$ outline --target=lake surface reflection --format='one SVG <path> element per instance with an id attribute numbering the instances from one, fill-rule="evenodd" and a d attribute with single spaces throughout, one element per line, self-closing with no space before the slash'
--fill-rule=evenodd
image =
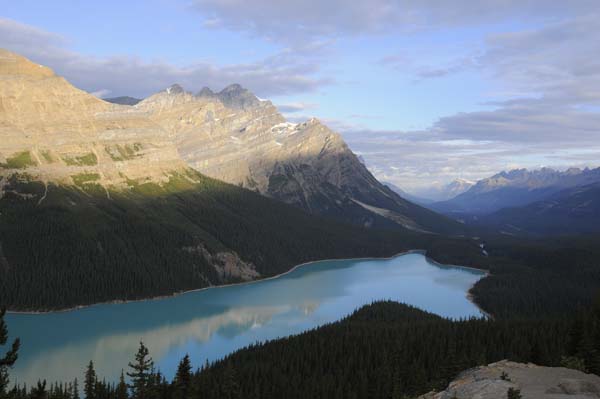
<path id="1" fill-rule="evenodd" d="M 388 259 L 322 261 L 303 266 L 281 277 L 249 284 L 207 289 L 167 298 L 120 304 L 103 304 L 72 311 L 37 315 L 9 314 L 7 320 L 11 337 L 18 336 L 22 339 L 22 349 L 17 363 L 11 374 L 11 381 L 30 384 L 42 378 L 52 381 L 70 381 L 77 377 L 81 382 L 85 365 L 93 359 L 100 378 L 106 377 L 107 381 L 116 381 L 121 371 L 133 357 L 141 339 L 148 346 L 157 366 L 170 380 L 180 359 L 188 352 L 195 366 L 217 359 L 251 343 L 294 334 L 342 318 L 360 306 L 381 299 L 391 299 L 407 303 L 443 316 L 456 318 L 482 315 L 466 296 L 468 289 L 483 276 L 482 272 L 470 269 L 435 265 L 420 254 L 412 253 Z"/>

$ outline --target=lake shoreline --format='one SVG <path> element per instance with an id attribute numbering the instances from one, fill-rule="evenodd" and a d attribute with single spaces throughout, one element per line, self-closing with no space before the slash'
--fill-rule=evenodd
<path id="1" fill-rule="evenodd" d="M 19 311 L 7 310 L 6 314 L 25 315 L 40 315 L 56 313 L 63 313 L 75 311 L 96 306 L 122 304 L 146 301 L 151 301 L 165 299 L 200 291 L 244 285 L 257 283 L 279 278 L 291 273 L 298 268 L 321 262 L 348 261 L 379 260 L 390 260 L 402 256 L 412 254 L 420 254 L 424 256 L 426 260 L 439 267 L 450 267 L 471 270 L 479 272 L 483 274 L 482 279 L 490 275 L 489 271 L 484 269 L 479 269 L 474 267 L 446 264 L 442 264 L 427 256 L 427 251 L 419 249 L 412 249 L 397 253 L 388 257 L 372 257 L 350 258 L 342 258 L 324 259 L 306 262 L 294 266 L 290 269 L 280 274 L 254 280 L 220 285 L 215 285 L 194 289 L 176 292 L 166 295 L 154 296 L 145 298 L 126 300 L 115 300 L 99 302 L 86 305 L 80 305 L 68 308 L 62 309 L 38 311 Z M 478 310 L 487 317 L 492 318 L 488 313 L 481 309 L 468 289 L 466 298 L 477 307 Z"/>

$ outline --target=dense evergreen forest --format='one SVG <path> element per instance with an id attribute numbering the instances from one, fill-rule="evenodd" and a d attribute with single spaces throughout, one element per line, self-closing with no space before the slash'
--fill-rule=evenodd
<path id="1" fill-rule="evenodd" d="M 150 353 L 143 343 L 118 384 L 108 384 L 97 376 L 91 362 L 86 368 L 84 381 L 50 384 L 43 380 L 33 387 L 8 387 L 6 379 L 0 381 L 0 396 L 12 399 L 75 399 L 81 396 L 97 399 L 261 398 L 341 398 L 410 398 L 444 386 L 463 369 L 504 359 L 533 362 L 551 366 L 561 365 L 600 374 L 600 304 L 571 318 L 528 320 L 507 320 L 475 319 L 452 321 L 399 303 L 384 301 L 365 306 L 343 320 L 294 336 L 252 346 L 238 351 L 222 360 L 194 372 L 188 356 L 182 359 L 174 380 L 169 382 L 154 369 Z M 0 361 L 0 374 L 7 372 Z"/>
<path id="2" fill-rule="evenodd" d="M 579 236 L 530 240 L 506 236 L 490 236 L 486 238 L 486 249 L 490 256 L 481 264 L 491 272 L 488 277 L 481 280 L 470 290 L 480 307 L 497 318 L 510 318 L 567 317 L 580 309 L 589 307 L 600 291 L 600 236 Z"/>
<path id="3" fill-rule="evenodd" d="M 415 233 L 369 230 L 316 217 L 295 208 L 244 189 L 211 179 L 194 172 L 189 176 L 173 176 L 165 186 L 132 183 L 131 190 L 107 192 L 101 186 L 89 183 L 70 187 L 49 185 L 47 189 L 42 183 L 12 179 L 0 201 L 0 304 L 12 310 L 47 310 L 105 301 L 137 299 L 170 294 L 175 292 L 238 281 L 235 276 L 219 275 L 213 265 L 220 252 L 235 252 L 243 261 L 252 263 L 263 278 L 287 271 L 296 264 L 318 259 L 373 256 L 389 256 L 408 249 L 432 246 L 443 237 Z M 477 245 L 467 240 L 461 243 L 465 252 L 478 253 Z"/>

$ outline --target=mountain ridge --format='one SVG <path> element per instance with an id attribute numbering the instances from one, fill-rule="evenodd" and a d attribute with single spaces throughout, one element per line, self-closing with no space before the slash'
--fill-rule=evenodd
<path id="1" fill-rule="evenodd" d="M 467 191 L 450 200 L 436 203 L 430 205 L 431 209 L 450 215 L 481 215 L 493 213 L 503 208 L 523 206 L 536 201 L 542 200 L 564 189 L 585 185 L 600 181 L 600 168 L 592 169 L 585 169 L 571 168 L 564 171 L 560 171 L 549 168 L 542 168 L 536 170 L 518 169 L 501 172 L 490 177 L 479 181 Z"/>
<path id="2" fill-rule="evenodd" d="M 596 233 L 600 231 L 600 181 L 588 185 L 572 187 L 557 192 L 541 200 L 518 207 L 512 207 L 504 208 L 491 214 L 480 217 L 476 223 L 485 226 L 493 226 L 506 233 L 515 234 L 557 235 L 582 234 Z"/>
<path id="3" fill-rule="evenodd" d="M 149 118 L 173 135 L 179 152 L 189 165 L 206 175 L 259 192 L 265 195 L 299 207 L 309 212 L 369 227 L 374 226 L 389 228 L 396 226 L 422 231 L 459 231 L 461 226 L 428 210 L 403 199 L 376 179 L 350 149 L 339 134 L 331 130 L 314 118 L 302 123 L 289 123 L 270 101 L 261 100 L 235 83 L 216 94 L 204 87 L 196 96 L 182 89 L 158 92 L 137 104 L 135 108 L 148 114 Z M 222 99 L 221 93 L 227 93 L 226 101 Z"/>

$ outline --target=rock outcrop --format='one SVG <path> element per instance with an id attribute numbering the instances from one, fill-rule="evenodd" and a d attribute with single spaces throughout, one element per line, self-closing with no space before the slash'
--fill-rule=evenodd
<path id="1" fill-rule="evenodd" d="M 585 399 L 600 398 L 600 377 L 575 370 L 558 367 L 543 367 L 531 364 L 523 364 L 504 360 L 487 366 L 479 367 L 461 373 L 455 380 L 451 382 L 446 390 L 437 393 L 433 392 L 419 397 L 423 399 L 501 399 L 507 398 L 508 389 L 519 390 L 523 399 Z"/>

